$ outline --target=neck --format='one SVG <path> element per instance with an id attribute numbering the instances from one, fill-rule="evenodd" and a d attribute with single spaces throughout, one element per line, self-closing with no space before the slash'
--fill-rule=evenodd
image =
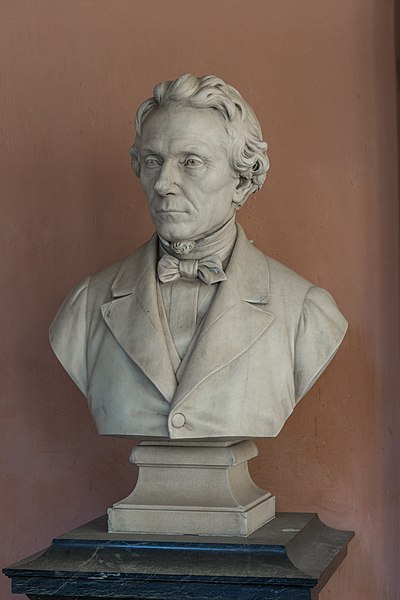
<path id="1" fill-rule="evenodd" d="M 229 256 L 233 248 L 235 241 L 237 232 L 235 219 L 235 215 L 216 231 L 202 238 L 195 240 L 185 240 L 172 242 L 164 239 L 159 235 L 161 246 L 164 251 L 180 259 L 200 259 L 217 253 L 223 260 Z"/>

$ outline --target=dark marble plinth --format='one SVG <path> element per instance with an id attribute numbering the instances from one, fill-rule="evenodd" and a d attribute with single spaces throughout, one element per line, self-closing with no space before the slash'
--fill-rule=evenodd
<path id="1" fill-rule="evenodd" d="M 108 534 L 104 516 L 55 539 L 48 549 L 4 569 L 5 574 L 12 579 L 12 592 L 25 595 L 32 600 L 72 600 L 116 598 L 128 600 L 314 600 L 347 553 L 347 545 L 353 536 L 352 532 L 334 530 L 324 525 L 315 514 L 299 513 L 278 513 L 276 518 L 246 538 L 186 536 L 154 536 L 135 534 Z"/>

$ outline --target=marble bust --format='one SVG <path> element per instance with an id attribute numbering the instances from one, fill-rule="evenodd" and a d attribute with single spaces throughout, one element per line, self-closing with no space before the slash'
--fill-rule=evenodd
<path id="1" fill-rule="evenodd" d="M 247 438 L 276 436 L 300 399 L 307 393 L 335 355 L 348 326 L 330 294 L 256 249 L 235 220 L 236 211 L 262 186 L 269 166 L 267 150 L 256 115 L 237 90 L 216 77 L 184 75 L 173 81 L 163 81 L 154 88 L 153 97 L 143 102 L 136 114 L 136 139 L 131 151 L 133 167 L 141 182 L 156 231 L 150 240 L 122 261 L 84 280 L 69 294 L 50 327 L 50 339 L 55 354 L 85 396 L 100 434 L 178 441 Z"/>

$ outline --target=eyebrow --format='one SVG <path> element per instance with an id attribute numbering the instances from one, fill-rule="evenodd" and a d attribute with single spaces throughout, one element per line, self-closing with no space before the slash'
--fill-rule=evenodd
<path id="1" fill-rule="evenodd" d="M 210 150 L 206 144 L 202 144 L 198 146 L 188 145 L 179 150 L 178 154 L 182 155 L 187 154 L 195 154 L 200 156 L 204 156 L 204 154 L 209 154 Z M 148 153 L 157 155 L 161 154 L 159 152 L 150 146 L 143 146 L 140 151 L 143 153 Z"/>
<path id="2" fill-rule="evenodd" d="M 200 154 L 206 150 L 207 151 L 209 146 L 201 144 L 203 145 L 197 146 L 185 146 L 181 153 L 187 153 Z"/>
<path id="3" fill-rule="evenodd" d="M 143 152 L 154 154 L 157 154 L 157 152 L 153 150 L 154 149 L 148 146 L 144 146 L 146 147 L 142 147 L 141 146 L 140 151 Z"/>

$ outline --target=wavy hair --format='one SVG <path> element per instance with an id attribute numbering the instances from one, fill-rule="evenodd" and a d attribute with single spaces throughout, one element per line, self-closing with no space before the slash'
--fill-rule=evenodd
<path id="1" fill-rule="evenodd" d="M 253 110 L 236 89 L 219 78 L 212 75 L 197 77 L 191 74 L 185 74 L 174 80 L 161 82 L 154 87 L 153 96 L 142 103 L 139 107 L 136 114 L 136 136 L 134 144 L 130 149 L 131 161 L 136 174 L 140 177 L 140 143 L 143 124 L 147 117 L 158 107 L 165 107 L 171 104 L 203 109 L 210 108 L 217 110 L 227 123 L 226 129 L 230 142 L 230 165 L 244 180 L 251 180 L 252 184 L 246 197 L 261 188 L 269 168 L 269 160 L 267 154 L 267 143 L 263 141 L 261 128 L 258 120 Z"/>

